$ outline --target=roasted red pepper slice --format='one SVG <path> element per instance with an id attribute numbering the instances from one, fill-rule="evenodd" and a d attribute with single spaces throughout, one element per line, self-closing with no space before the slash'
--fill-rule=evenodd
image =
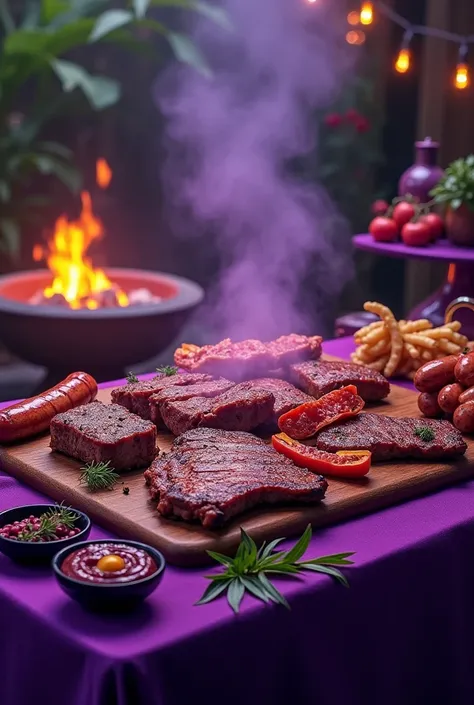
<path id="1" fill-rule="evenodd" d="M 289 458 L 297 465 L 308 469 L 319 474 L 336 477 L 347 478 L 363 477 L 368 473 L 371 465 L 371 452 L 366 450 L 352 451 L 339 451 L 335 453 L 326 452 L 310 446 L 306 446 L 292 439 L 285 434 L 272 435 L 272 444 L 275 449 Z"/>
<path id="2" fill-rule="evenodd" d="M 357 389 L 353 384 L 328 393 L 313 402 L 304 403 L 279 417 L 278 424 L 280 429 L 291 437 L 297 439 L 305 439 L 314 435 L 322 428 L 344 418 L 356 415 L 361 411 L 365 403 L 357 393 Z"/>

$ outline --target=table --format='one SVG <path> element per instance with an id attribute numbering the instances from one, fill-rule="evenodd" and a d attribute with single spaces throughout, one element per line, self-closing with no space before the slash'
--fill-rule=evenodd
<path id="1" fill-rule="evenodd" d="M 307 556 L 355 550 L 356 565 L 346 571 L 352 587 L 348 591 L 324 576 L 310 575 L 301 580 L 277 583 L 292 604 L 290 613 L 280 606 L 266 606 L 246 595 L 241 614 L 234 616 L 223 599 L 202 607 L 193 606 L 206 585 L 202 570 L 167 568 L 162 584 L 137 613 L 114 618 L 89 614 L 62 594 L 48 569 L 19 567 L 0 555 L 0 705 L 116 705 L 200 705 L 216 698 L 228 705 L 421 705 L 425 703 L 471 705 L 474 701 L 474 671 L 472 664 L 474 639 L 474 481 L 315 533 Z M 5 475 L 0 475 L 0 509 L 47 499 Z M 326 343 L 327 353 L 348 357 L 352 344 L 348 338 Z M 95 526 L 91 538 L 111 537 L 108 533 Z"/>
<path id="2" fill-rule="evenodd" d="M 371 252 L 382 256 L 446 262 L 447 268 L 446 280 L 441 288 L 433 293 L 429 298 L 419 304 L 407 315 L 408 319 L 428 318 L 436 327 L 444 324 L 446 308 L 453 300 L 461 296 L 474 297 L 474 248 L 458 247 L 445 240 L 441 240 L 434 244 L 424 247 L 409 247 L 401 242 L 389 243 L 376 242 L 370 234 L 359 234 L 352 238 L 353 245 L 358 249 Z M 463 325 L 463 331 L 470 339 L 474 339 L 474 318 L 472 313 L 468 311 L 462 311 L 457 316 Z"/>

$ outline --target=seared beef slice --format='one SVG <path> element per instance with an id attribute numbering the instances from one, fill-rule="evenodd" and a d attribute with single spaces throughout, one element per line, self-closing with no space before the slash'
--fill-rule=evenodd
<path id="1" fill-rule="evenodd" d="M 189 399 L 193 397 L 200 397 L 213 398 L 233 387 L 235 383 L 221 378 L 210 381 L 184 386 L 174 386 L 163 389 L 158 393 L 154 394 L 149 398 L 150 412 L 151 420 L 159 427 L 165 427 L 161 415 L 161 407 L 165 401 L 180 401 Z"/>
<path id="2" fill-rule="evenodd" d="M 158 511 L 165 517 L 179 517 L 187 521 L 200 521 L 205 528 L 217 528 L 233 517 L 258 505 L 271 505 L 276 503 L 293 504 L 298 503 L 315 504 L 323 500 L 327 487 L 327 482 L 323 477 L 297 466 L 289 459 L 275 451 L 272 447 L 256 437 L 247 433 L 200 428 L 189 431 L 175 440 L 171 450 L 166 456 L 155 460 L 145 476 L 152 498 L 158 502 Z"/>
<path id="3" fill-rule="evenodd" d="M 92 462 L 96 463 L 110 461 L 110 465 L 117 471 L 148 466 L 156 456 L 156 442 L 157 434 L 155 425 L 129 412 L 121 406 L 116 404 L 107 405 L 97 401 L 68 411 L 54 417 L 51 423 L 51 449 L 62 453 L 87 463 Z"/>
<path id="4" fill-rule="evenodd" d="M 284 380 L 276 378 L 259 378 L 248 381 L 248 384 L 265 390 L 273 394 L 275 399 L 274 404 L 274 412 L 269 424 L 277 425 L 278 418 L 282 415 L 302 404 L 309 402 L 314 401 L 313 397 L 296 388 L 295 386 Z"/>
<path id="5" fill-rule="evenodd" d="M 340 361 L 321 361 L 307 361 L 290 367 L 290 380 L 305 392 L 313 397 L 318 398 L 331 391 L 347 385 L 355 385 L 360 396 L 366 401 L 378 401 L 388 396 L 390 389 L 389 383 L 383 375 L 370 368 L 352 363 Z"/>
<path id="6" fill-rule="evenodd" d="M 355 417 L 321 430 L 316 439 L 317 447 L 324 451 L 334 452 L 341 450 L 371 450 L 374 462 L 399 458 L 440 459 L 458 456 L 465 453 L 467 446 L 461 434 L 449 421 L 441 420 L 391 417 L 377 414 L 362 413 Z M 419 429 L 430 428 L 434 435 L 432 440 L 423 440 L 423 434 Z"/>
<path id="7" fill-rule="evenodd" d="M 171 387 L 181 387 L 204 383 L 212 380 L 212 376 L 205 374 L 191 374 L 187 373 L 181 374 L 180 373 L 168 376 L 161 374 L 147 381 L 132 382 L 115 389 L 112 392 L 112 401 L 123 406 L 123 407 L 145 419 L 150 419 L 151 413 L 149 401 L 151 396 Z"/>
<path id="8" fill-rule="evenodd" d="M 239 431 L 250 431 L 271 418 L 273 414 L 274 397 L 271 392 L 255 387 L 250 383 L 245 382 L 234 386 L 226 392 L 214 398 L 195 397 L 181 401 L 166 401 L 161 406 L 161 414 L 164 422 L 168 429 L 177 436 L 193 428 L 201 427 L 216 428 Z"/>

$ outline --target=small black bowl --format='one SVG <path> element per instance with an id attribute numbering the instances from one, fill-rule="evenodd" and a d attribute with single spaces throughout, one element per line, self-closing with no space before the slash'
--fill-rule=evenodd
<path id="1" fill-rule="evenodd" d="M 131 609 L 148 597 L 156 588 L 162 579 L 166 564 L 163 555 L 151 546 L 136 541 L 100 539 L 82 542 L 73 546 L 68 546 L 55 555 L 52 562 L 53 570 L 61 588 L 67 595 L 89 609 L 105 612 L 121 611 Z M 81 581 L 66 575 L 62 572 L 61 567 L 67 555 L 88 545 L 105 544 L 124 544 L 139 548 L 150 554 L 157 564 L 157 570 L 148 577 L 128 583 L 116 583 L 106 584 Z"/>
<path id="2" fill-rule="evenodd" d="M 91 523 L 88 516 L 72 507 L 72 511 L 78 515 L 76 526 L 81 530 L 75 536 L 48 542 L 34 542 L 18 541 L 0 536 L 0 551 L 15 561 L 27 563 L 48 563 L 60 549 L 74 545 L 88 538 L 91 528 Z M 58 504 L 38 504 L 34 505 L 24 505 L 7 510 L 0 513 L 0 528 L 15 521 L 20 521 L 31 515 L 38 516 L 49 510 L 57 508 Z"/>

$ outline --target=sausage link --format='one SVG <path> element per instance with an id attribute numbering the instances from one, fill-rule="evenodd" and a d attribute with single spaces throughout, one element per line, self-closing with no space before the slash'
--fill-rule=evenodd
<path id="1" fill-rule="evenodd" d="M 28 438 L 48 429 L 52 419 L 57 414 L 90 402 L 96 397 L 98 387 L 96 382 L 89 374 L 82 372 L 76 372 L 54 387 L 37 396 L 22 401 L 0 412 L 0 443 L 7 443 Z"/>
<path id="2" fill-rule="evenodd" d="M 454 369 L 458 360 L 458 355 L 451 355 L 444 358 L 430 361 L 426 363 L 418 369 L 415 375 L 414 382 L 415 387 L 421 392 L 438 392 L 446 385 L 455 381 Z"/>
<path id="3" fill-rule="evenodd" d="M 418 401 L 418 406 L 420 411 L 426 416 L 432 418 L 438 417 L 442 415 L 442 411 L 439 405 L 438 401 L 438 397 L 437 393 L 429 393 L 425 392 L 419 394 Z"/>
<path id="4" fill-rule="evenodd" d="M 469 401 L 474 401 L 474 386 L 471 386 L 462 393 L 459 398 L 459 404 L 463 404 Z"/>
<path id="5" fill-rule="evenodd" d="M 460 396 L 464 390 L 464 387 L 458 383 L 453 383 L 447 385 L 441 389 L 438 395 L 438 404 L 443 411 L 449 414 L 453 414 L 455 410 L 459 405 L 459 400 Z"/>
<path id="6" fill-rule="evenodd" d="M 466 387 L 470 387 L 474 385 L 474 353 L 469 353 L 460 355 L 454 371 L 455 377 L 457 381 Z"/>
<path id="7" fill-rule="evenodd" d="M 453 423 L 456 428 L 463 433 L 474 433 L 474 401 L 469 401 L 459 406 L 454 413 L 453 419 Z"/>

